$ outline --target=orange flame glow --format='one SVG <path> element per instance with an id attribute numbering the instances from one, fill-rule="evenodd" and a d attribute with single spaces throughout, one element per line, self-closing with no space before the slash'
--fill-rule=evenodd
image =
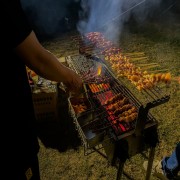
<path id="1" fill-rule="evenodd" d="M 99 65 L 97 69 L 97 74 L 98 76 L 101 75 L 102 69 L 102 65 Z"/>

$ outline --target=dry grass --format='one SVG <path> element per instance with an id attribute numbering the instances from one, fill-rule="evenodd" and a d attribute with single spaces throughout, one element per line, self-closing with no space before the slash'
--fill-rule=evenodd
<path id="1" fill-rule="evenodd" d="M 59 122 L 57 123 L 52 122 L 39 124 L 39 139 L 41 147 L 40 149 L 39 156 L 41 175 L 42 180 L 102 180 L 111 180 L 116 179 L 116 168 L 109 166 L 107 160 L 102 158 L 98 153 L 93 153 L 87 156 L 84 155 L 84 150 L 81 144 L 71 119 L 68 114 L 67 107 L 64 102 L 66 102 L 66 97 L 62 94 L 62 101 L 60 104 L 61 114 Z M 176 23 L 166 26 L 161 25 L 156 22 L 156 23 L 147 24 L 146 26 L 136 27 L 125 29 L 121 38 L 119 44 L 123 52 L 129 53 L 136 52 L 144 52 L 147 58 L 147 63 L 158 63 L 162 69 L 170 71 L 174 77 L 176 76 L 180 76 L 180 24 Z M 158 130 L 159 138 L 159 143 L 156 149 L 155 159 L 160 159 L 164 156 L 170 154 L 174 148 L 176 143 L 180 140 L 180 85 L 174 80 L 168 90 L 171 92 L 171 97 L 169 102 L 153 109 L 152 113 L 159 122 Z M 76 34 L 76 32 L 69 32 L 61 37 L 48 42 L 44 42 L 44 46 L 60 58 L 74 53 L 78 53 L 77 49 L 70 39 L 72 35 Z M 141 155 L 137 155 L 126 161 L 124 170 L 136 180 L 144 179 L 145 175 L 145 172 L 142 166 L 144 159 Z M 122 179 L 127 179 L 124 175 Z M 152 176 L 152 180 L 157 179 Z"/>

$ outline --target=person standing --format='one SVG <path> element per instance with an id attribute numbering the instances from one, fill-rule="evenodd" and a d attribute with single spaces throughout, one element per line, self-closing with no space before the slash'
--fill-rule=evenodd
<path id="1" fill-rule="evenodd" d="M 180 142 L 178 142 L 174 150 L 171 154 L 170 156 L 166 156 L 160 161 L 155 161 L 153 165 L 153 175 L 158 177 L 159 178 L 163 180 L 168 180 L 168 179 L 172 180 L 176 180 L 178 179 L 180 180 L 180 177 L 178 177 L 178 173 L 180 172 Z M 145 161 L 143 165 L 146 170 L 147 165 L 147 161 Z"/>
<path id="2" fill-rule="evenodd" d="M 38 40 L 35 33 L 31 27 L 22 8 L 20 0 L 6 0 L 1 2 L 1 17 L 0 15 L 1 23 L 0 34 L 1 46 L 0 50 L 1 54 L 1 91 L 2 95 L 1 104 L 2 105 L 1 112 L 2 121 L 1 122 L 1 148 L 2 152 L 1 167 L 1 176 L 4 179 L 23 180 L 27 179 L 36 180 L 40 179 L 38 156 L 39 147 L 35 124 L 35 117 L 32 98 L 31 89 L 29 85 L 26 69 L 28 67 L 40 76 L 46 79 L 58 82 L 63 82 L 69 90 L 77 93 L 81 92 L 82 84 L 81 78 L 72 70 L 60 63 L 56 57 L 51 52 L 44 48 Z"/>

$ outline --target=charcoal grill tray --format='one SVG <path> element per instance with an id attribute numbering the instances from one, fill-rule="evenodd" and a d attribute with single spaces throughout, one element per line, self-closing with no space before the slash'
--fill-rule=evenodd
<path id="1" fill-rule="evenodd" d="M 70 111 L 73 117 L 74 121 L 75 124 L 80 137 L 81 137 L 82 142 L 85 149 L 85 154 L 88 154 L 94 152 L 93 148 L 96 147 L 96 149 L 98 149 L 102 148 L 102 145 L 104 141 L 104 136 L 109 137 L 109 139 L 114 139 L 119 140 L 132 135 L 134 133 L 134 129 L 127 131 L 123 133 L 118 136 L 113 133 L 112 127 L 106 129 L 99 132 L 93 132 L 92 126 L 94 122 L 93 122 L 95 114 L 95 109 L 97 108 L 94 104 L 94 102 L 90 103 L 92 104 L 92 109 L 78 117 L 77 116 L 74 111 L 70 101 L 69 99 L 70 109 L 72 110 Z M 127 97 L 133 101 L 135 105 L 139 108 L 141 104 L 129 90 L 127 87 L 122 84 L 120 84 L 122 93 Z M 77 70 L 81 67 L 77 68 L 75 63 L 74 65 L 73 60 L 77 60 L 84 61 L 84 57 L 80 56 L 80 57 L 75 56 L 77 57 L 67 57 L 67 62 L 70 68 L 74 69 L 77 73 L 82 73 Z M 157 124 L 157 122 L 150 113 L 148 113 L 147 118 L 143 119 L 148 122 L 146 123 L 144 128 L 146 129 L 150 127 L 158 125 Z M 88 93 L 87 90 L 86 86 L 84 86 L 85 93 L 88 100 L 92 100 Z M 91 65 L 99 63 L 100 62 L 88 61 Z M 116 80 L 118 84 L 120 82 L 118 80 L 114 78 L 115 82 Z M 87 70 L 86 68 L 85 71 Z M 112 76 L 113 78 L 113 73 Z"/>
<path id="2" fill-rule="evenodd" d="M 72 117 L 75 124 L 76 130 L 77 130 L 82 142 L 82 144 L 84 147 L 84 151 L 85 155 L 87 155 L 93 152 L 94 152 L 93 148 L 96 147 L 96 149 L 101 149 L 102 147 L 101 143 L 103 140 L 106 132 L 104 131 L 97 133 L 93 132 L 93 131 L 90 125 L 91 125 L 91 121 L 93 120 L 94 113 L 92 110 L 88 110 L 90 111 L 84 113 L 77 117 L 71 104 L 70 99 L 68 99 L 70 111 Z"/>
<path id="3" fill-rule="evenodd" d="M 89 111 L 89 112 L 84 114 L 77 118 L 77 121 L 81 128 L 83 133 L 86 138 L 86 140 L 88 143 L 89 148 L 93 148 L 95 146 L 99 144 L 99 142 L 102 142 L 105 134 L 106 134 L 106 131 L 96 132 L 93 130 L 93 127 L 97 124 L 95 123 L 94 122 L 95 112 L 93 111 Z M 97 121 L 101 121 L 99 120 L 101 119 L 97 120 Z"/>
<path id="4" fill-rule="evenodd" d="M 91 153 L 95 152 L 94 148 L 97 150 L 102 149 L 105 143 L 106 145 L 105 141 L 110 141 L 110 139 L 119 141 L 119 140 L 127 138 L 134 134 L 134 129 L 126 132 L 118 136 L 116 136 L 113 132 L 112 128 L 109 128 L 105 130 L 98 133 L 94 133 L 91 127 L 91 125 L 93 122 L 94 112 L 93 110 L 86 112 L 82 115 L 78 117 L 76 115 L 69 99 L 68 98 L 69 103 L 70 111 L 72 117 L 75 124 L 76 129 L 81 139 L 82 144 L 84 148 L 84 151 L 85 155 L 91 154 Z M 148 120 L 144 128 L 145 130 L 151 128 L 149 127 L 157 126 L 157 122 L 151 114 L 149 112 L 148 116 L 149 122 Z"/>

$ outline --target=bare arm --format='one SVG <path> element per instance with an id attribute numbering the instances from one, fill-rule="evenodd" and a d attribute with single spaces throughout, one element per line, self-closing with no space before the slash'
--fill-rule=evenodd
<path id="1" fill-rule="evenodd" d="M 15 52 L 21 57 L 24 62 L 29 68 L 33 70 L 39 75 L 47 79 L 58 82 L 64 82 L 70 90 L 74 91 L 78 91 L 82 86 L 82 82 L 79 76 L 73 71 L 59 62 L 57 58 L 50 52 L 43 47 L 38 40 L 34 32 L 31 32 L 29 36 L 15 49 Z"/>

